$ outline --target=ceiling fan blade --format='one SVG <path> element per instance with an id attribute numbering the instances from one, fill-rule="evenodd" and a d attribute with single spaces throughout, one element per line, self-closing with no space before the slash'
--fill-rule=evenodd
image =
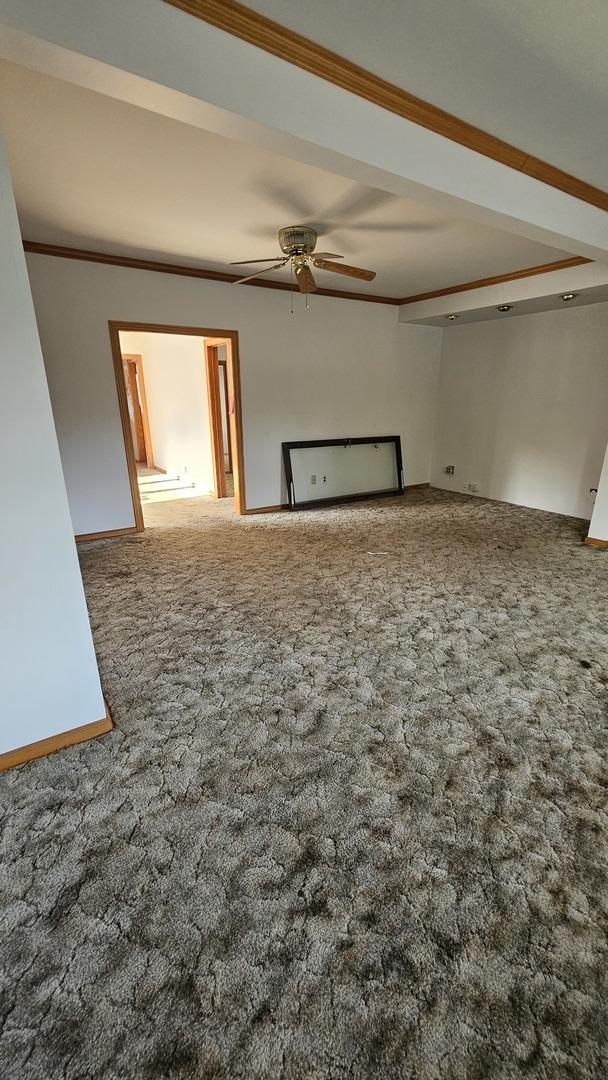
<path id="1" fill-rule="evenodd" d="M 307 265 L 295 270 L 298 287 L 303 294 L 311 293 L 316 291 L 317 287 L 314 277 L 309 267 Z"/>
<path id="2" fill-rule="evenodd" d="M 265 259 L 246 260 L 229 262 L 229 265 L 248 265 L 258 263 L 265 263 L 274 262 L 278 259 L 276 253 L 275 256 Z"/>
<path id="3" fill-rule="evenodd" d="M 326 211 L 328 217 L 337 218 L 342 222 L 356 216 L 368 213 L 396 200 L 399 196 L 374 188 L 364 187 L 356 183 L 332 204 Z"/>
<path id="4" fill-rule="evenodd" d="M 255 273 L 234 281 L 233 284 L 241 284 L 249 281 L 268 272 L 273 271 L 284 266 L 287 260 L 279 262 L 272 266 L 266 267 L 260 270 Z"/>
<path id="5" fill-rule="evenodd" d="M 372 281 L 376 276 L 375 272 L 366 270 L 343 263 L 337 263 L 323 259 L 313 258 L 314 265 L 320 269 L 367 281 Z"/>
<path id="6" fill-rule="evenodd" d="M 294 184 L 277 182 L 276 178 L 269 174 L 261 174 L 252 183 L 254 194 L 272 207 L 275 214 L 279 206 L 294 221 L 306 222 L 314 209 Z"/>
<path id="7" fill-rule="evenodd" d="M 352 230 L 352 231 L 406 233 L 421 233 L 434 232 L 444 228 L 444 224 L 440 222 L 393 223 L 387 222 L 370 222 L 368 223 L 356 223 L 342 228 Z"/>
<path id="8" fill-rule="evenodd" d="M 323 252 L 314 252 L 314 258 L 317 259 L 321 258 L 324 259 L 336 259 L 334 258 L 342 259 L 344 256 L 333 253 Z"/>

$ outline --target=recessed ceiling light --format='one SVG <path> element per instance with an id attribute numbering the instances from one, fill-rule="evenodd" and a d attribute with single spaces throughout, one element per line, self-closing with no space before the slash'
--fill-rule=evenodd
<path id="1" fill-rule="evenodd" d="M 577 294 L 572 292 L 568 292 L 570 293 L 566 293 L 562 294 L 561 299 L 566 302 L 575 299 L 577 296 Z"/>
<path id="2" fill-rule="evenodd" d="M 513 306 L 514 305 L 508 304 L 502 304 L 497 307 L 498 312 L 507 312 L 511 310 Z"/>
<path id="3" fill-rule="evenodd" d="M 446 315 L 446 319 L 450 321 L 456 320 L 458 318 L 458 314 L 453 313 L 451 314 Z"/>

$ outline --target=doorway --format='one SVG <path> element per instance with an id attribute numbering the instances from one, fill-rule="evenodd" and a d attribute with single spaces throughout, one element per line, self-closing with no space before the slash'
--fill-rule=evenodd
<path id="1" fill-rule="evenodd" d="M 120 412 L 136 527 L 139 532 L 145 528 L 142 501 L 149 502 L 153 491 L 155 498 L 168 500 L 198 495 L 219 499 L 233 498 L 237 513 L 246 513 L 244 473 L 238 332 L 212 329 L 153 324 L 110 322 L 109 326 Z M 181 447 L 189 433 L 191 440 L 208 441 L 206 450 L 188 452 Z M 159 366 L 158 359 L 162 349 L 173 337 L 175 355 Z M 186 352 L 188 356 L 187 383 L 180 387 L 181 369 L 176 360 Z M 182 394 L 173 407 L 170 398 L 178 390 Z M 160 416 L 160 402 L 166 416 Z"/>

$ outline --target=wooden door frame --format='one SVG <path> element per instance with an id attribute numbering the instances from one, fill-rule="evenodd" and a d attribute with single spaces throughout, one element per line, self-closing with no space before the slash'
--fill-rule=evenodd
<path id="1" fill-rule="evenodd" d="M 229 395 L 228 364 L 227 359 L 218 359 L 218 366 L 221 370 L 221 376 L 224 388 L 224 397 L 226 409 L 226 416 L 229 425 L 230 423 L 229 403 L 230 401 Z M 232 453 L 232 441 L 229 430 L 227 443 L 228 447 L 228 469 L 224 470 L 229 474 L 233 474 Z M 222 418 L 222 428 L 223 426 L 223 416 Z"/>
<path id="2" fill-rule="evenodd" d="M 141 354 L 136 354 L 122 353 L 122 360 L 134 365 L 136 369 L 138 396 L 138 403 L 140 407 L 145 453 L 145 462 L 147 467 L 154 468 L 154 461 L 153 448 L 147 403 L 143 365 L 143 359 Z"/>
<path id="3" fill-rule="evenodd" d="M 143 427 L 143 418 L 137 382 L 137 370 L 135 364 L 128 361 L 123 356 L 123 370 L 127 387 L 127 398 L 130 405 L 130 412 L 132 424 L 132 431 L 136 460 L 138 464 L 145 462 L 146 458 L 146 451 Z"/>
<path id="4" fill-rule="evenodd" d="M 212 455 L 215 489 L 215 497 L 219 499 L 226 498 L 227 492 L 226 477 L 224 459 L 223 430 L 219 384 L 219 364 L 218 353 L 219 345 L 210 343 L 206 339 L 204 343 L 205 353 L 205 362 L 209 412 Z"/>
<path id="5" fill-rule="evenodd" d="M 242 515 L 247 514 L 246 501 L 241 394 L 239 341 L 238 331 L 202 327 L 178 326 L 167 324 L 128 322 L 109 320 L 109 330 L 118 400 L 135 522 L 135 529 L 139 532 L 144 530 L 143 512 L 137 477 L 137 470 L 130 423 L 120 341 L 120 332 L 142 332 L 194 336 L 212 340 L 210 344 L 226 344 L 232 379 L 232 393 L 235 411 L 231 414 L 230 433 L 233 441 L 234 497 L 236 511 Z"/>

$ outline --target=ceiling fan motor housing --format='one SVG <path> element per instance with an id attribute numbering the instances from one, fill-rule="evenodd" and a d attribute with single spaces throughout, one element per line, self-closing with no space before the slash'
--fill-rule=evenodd
<path id="1" fill-rule="evenodd" d="M 292 226 L 278 231 L 278 238 L 281 249 L 287 255 L 291 256 L 312 253 L 315 248 L 317 240 L 317 232 L 312 228 L 305 226 Z"/>

